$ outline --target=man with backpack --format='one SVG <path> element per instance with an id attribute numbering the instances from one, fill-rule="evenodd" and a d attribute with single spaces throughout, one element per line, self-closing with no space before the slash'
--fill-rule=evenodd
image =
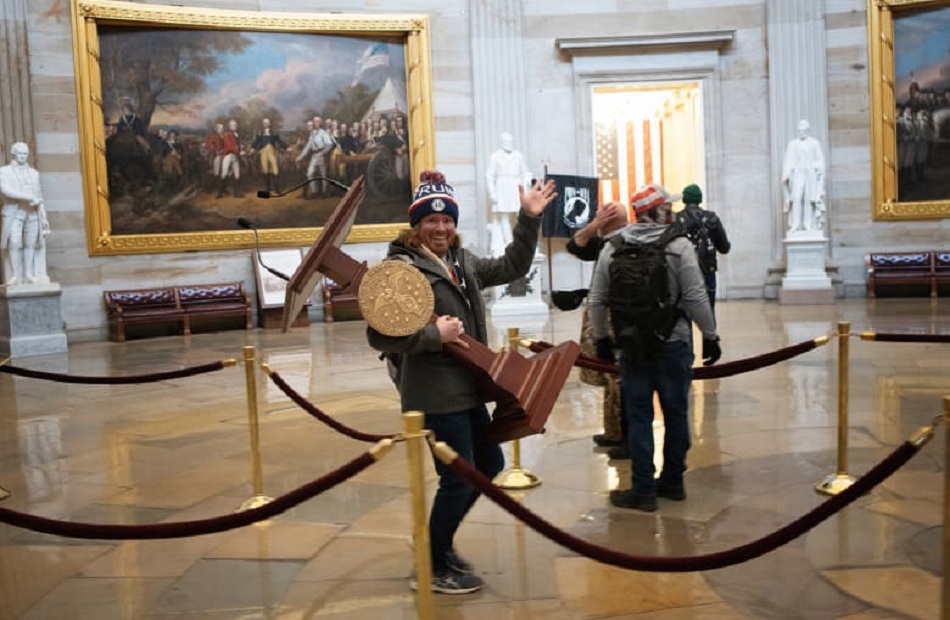
<path id="1" fill-rule="evenodd" d="M 651 512 L 657 510 L 657 496 L 681 502 L 687 497 L 683 479 L 690 440 L 688 421 L 688 397 L 692 376 L 693 355 L 691 321 L 695 321 L 703 335 L 703 363 L 710 366 L 721 357 L 718 335 L 695 250 L 678 226 L 673 226 L 672 203 L 678 200 L 659 185 L 651 184 L 640 189 L 630 198 L 638 220 L 604 247 L 594 272 L 588 301 L 598 358 L 613 362 L 618 351 L 632 473 L 631 489 L 610 491 L 610 501 L 613 506 Z M 665 426 L 662 472 L 655 479 L 653 427 L 653 392 L 658 393 Z"/>
<path id="2" fill-rule="evenodd" d="M 716 213 L 699 207 L 703 200 L 703 195 L 699 186 L 692 183 L 683 189 L 682 200 L 686 207 L 676 215 L 676 220 L 694 246 L 705 283 L 710 305 L 714 311 L 717 287 L 717 275 L 718 267 L 717 254 L 726 254 L 732 249 L 726 232 Z"/>

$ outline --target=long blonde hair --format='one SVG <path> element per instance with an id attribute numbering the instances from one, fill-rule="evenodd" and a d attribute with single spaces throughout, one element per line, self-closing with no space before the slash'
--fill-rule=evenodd
<path id="1" fill-rule="evenodd" d="M 396 241 L 404 246 L 416 249 L 420 248 L 423 244 L 420 234 L 420 226 L 418 223 L 416 226 L 400 231 Z M 461 247 L 461 235 L 456 233 L 454 238 L 449 249 L 456 250 Z"/>

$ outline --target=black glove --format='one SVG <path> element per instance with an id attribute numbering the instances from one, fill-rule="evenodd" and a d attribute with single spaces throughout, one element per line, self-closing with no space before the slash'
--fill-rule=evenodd
<path id="1" fill-rule="evenodd" d="M 704 338 L 703 341 L 702 351 L 703 365 L 708 366 L 715 364 L 720 359 L 722 354 L 718 338 L 714 339 L 708 339 Z"/>
<path id="2" fill-rule="evenodd" d="M 595 341 L 597 358 L 605 362 L 614 363 L 615 359 L 612 340 L 608 336 Z"/>

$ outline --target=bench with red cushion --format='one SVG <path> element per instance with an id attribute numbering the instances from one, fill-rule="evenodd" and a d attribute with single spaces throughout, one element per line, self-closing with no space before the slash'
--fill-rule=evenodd
<path id="1" fill-rule="evenodd" d="M 916 296 L 928 294 L 932 297 L 936 297 L 938 292 L 936 267 L 937 256 L 948 257 L 948 252 L 922 251 L 910 252 L 881 252 L 869 253 L 866 258 L 867 270 L 867 287 L 869 298 L 876 298 L 883 288 L 887 292 L 893 292 L 897 296 Z"/>
<path id="2" fill-rule="evenodd" d="M 251 302 L 242 282 L 224 283 L 169 286 L 152 288 L 109 291 L 103 293 L 108 316 L 110 339 L 119 342 L 126 342 L 128 325 L 175 324 L 180 334 L 191 335 L 194 319 L 239 317 L 244 328 L 253 329 Z"/>
<path id="3" fill-rule="evenodd" d="M 104 291 L 104 299 L 107 311 L 110 339 L 119 342 L 125 342 L 127 325 L 142 324 L 173 323 L 179 325 L 179 330 L 186 334 L 188 333 L 185 311 L 180 307 L 177 291 L 174 287 L 161 287 L 149 289 Z"/>

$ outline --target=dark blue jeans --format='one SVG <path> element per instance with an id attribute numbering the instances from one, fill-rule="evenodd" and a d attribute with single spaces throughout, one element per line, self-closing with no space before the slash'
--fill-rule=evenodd
<path id="1" fill-rule="evenodd" d="M 620 360 L 621 385 L 623 394 L 624 412 L 628 426 L 628 445 L 631 455 L 632 487 L 637 495 L 656 495 L 653 424 L 654 416 L 653 393 L 658 393 L 665 426 L 663 457 L 664 462 L 660 480 L 665 484 L 681 484 L 686 467 L 686 455 L 690 446 L 690 433 L 688 423 L 688 395 L 691 382 L 693 354 L 689 343 L 681 341 L 669 341 L 664 344 L 659 360 L 634 365 L 622 356 Z"/>
<path id="2" fill-rule="evenodd" d="M 486 407 L 482 405 L 473 409 L 447 414 L 425 414 L 425 427 L 433 432 L 436 440 L 444 442 L 475 468 L 489 478 L 493 478 L 504 469 L 504 455 L 499 445 L 487 439 L 488 426 L 491 420 Z M 429 521 L 429 530 L 433 570 L 445 568 L 445 554 L 453 548 L 454 536 L 465 516 L 477 500 L 480 492 L 457 476 L 453 470 L 433 456 L 436 470 L 439 477 L 439 486 L 435 495 Z"/>

